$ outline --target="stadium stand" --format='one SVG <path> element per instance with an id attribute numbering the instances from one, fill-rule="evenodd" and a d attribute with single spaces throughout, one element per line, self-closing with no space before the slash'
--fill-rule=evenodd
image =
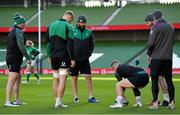
<path id="1" fill-rule="evenodd" d="M 55 7 L 50 7 L 43 11 L 42 16 L 42 26 L 48 26 L 48 24 L 49 24 L 56 19 L 58 19 L 63 15 L 64 11 L 68 10 L 72 10 L 75 14 L 76 17 L 74 18 L 76 19 L 79 14 L 84 14 L 86 15 L 88 19 L 87 24 L 90 25 L 101 25 L 105 20 L 116 8 L 117 7 L 111 7 L 107 8 L 103 7 L 99 8 L 100 7 L 88 8 L 81 6 L 77 7 L 75 6 L 71 7 L 73 6 L 62 7 L 54 6 Z M 28 26 L 37 26 L 38 24 L 37 18 L 31 22 Z M 74 20 L 73 23 L 74 26 L 76 22 L 76 20 Z"/>
<path id="2" fill-rule="evenodd" d="M 180 14 L 179 16 L 180 10 L 180 3 L 166 4 L 155 3 L 147 4 L 149 3 L 144 4 L 130 3 L 132 4 L 127 4 L 119 13 L 110 23 L 112 25 L 130 24 L 142 24 L 144 23 L 144 19 L 147 14 L 152 12 L 155 9 L 160 9 L 163 13 L 166 20 L 172 23 L 175 23 L 180 22 Z"/>
<path id="3" fill-rule="evenodd" d="M 37 11 L 37 7 L 30 7 L 26 8 L 22 7 L 0 7 L 0 15 L 1 13 L 0 20 L 0 27 L 8 27 L 13 26 L 13 21 L 14 15 L 16 12 L 20 12 L 26 19 L 27 20 L 33 16 Z"/>

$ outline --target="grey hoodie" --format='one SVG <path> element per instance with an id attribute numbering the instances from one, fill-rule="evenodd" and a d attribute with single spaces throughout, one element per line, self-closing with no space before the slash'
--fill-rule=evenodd
<path id="1" fill-rule="evenodd" d="M 151 58 L 152 59 L 170 60 L 172 60 L 173 47 L 174 37 L 174 29 L 171 24 L 167 23 L 164 19 L 160 18 L 157 21 L 157 23 L 153 25 L 150 31 L 149 37 L 147 45 L 148 45 L 147 53 Z"/>

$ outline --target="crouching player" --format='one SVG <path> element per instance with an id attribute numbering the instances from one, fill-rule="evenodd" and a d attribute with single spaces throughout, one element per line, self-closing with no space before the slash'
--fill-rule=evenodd
<path id="1" fill-rule="evenodd" d="M 114 70 L 116 74 L 115 75 L 118 80 L 117 84 L 116 85 L 116 103 L 110 106 L 112 108 L 121 108 L 123 107 L 124 99 L 124 91 L 122 91 L 126 88 L 130 88 L 133 89 L 134 93 L 136 97 L 136 104 L 133 106 L 142 106 L 139 88 L 143 88 L 144 87 L 148 84 L 149 80 L 148 74 L 144 71 L 144 69 L 127 65 L 125 64 L 121 64 L 117 61 L 113 61 L 111 65 L 112 69 Z M 125 79 L 122 79 L 123 78 Z"/>
<path id="2" fill-rule="evenodd" d="M 29 79 L 31 74 L 35 74 L 33 75 L 35 76 L 37 80 L 37 84 L 40 84 L 40 79 L 37 73 L 38 72 L 34 72 L 34 67 L 37 61 L 36 58 L 39 54 L 41 52 L 37 51 L 39 50 L 34 47 L 34 43 L 30 40 L 27 40 L 26 43 L 26 47 L 28 48 L 26 48 L 29 55 L 32 60 L 32 63 L 31 64 L 27 64 L 26 72 L 27 70 L 26 75 L 26 80 L 21 82 L 24 83 L 29 83 Z"/>

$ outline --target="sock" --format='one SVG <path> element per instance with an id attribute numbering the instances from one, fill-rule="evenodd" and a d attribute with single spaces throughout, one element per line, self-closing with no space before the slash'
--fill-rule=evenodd
<path id="1" fill-rule="evenodd" d="M 38 81 L 39 79 L 39 77 L 37 73 L 34 73 L 34 75 L 37 79 Z"/>
<path id="2" fill-rule="evenodd" d="M 90 99 L 94 96 L 89 96 L 89 100 Z"/>
<path id="3" fill-rule="evenodd" d="M 160 99 L 160 93 L 158 93 L 158 102 Z"/>
<path id="4" fill-rule="evenodd" d="M 78 96 L 74 96 L 74 100 L 76 98 L 78 98 Z"/>
<path id="5" fill-rule="evenodd" d="M 123 98 L 122 96 L 117 96 L 117 98 L 116 99 L 118 104 L 122 104 Z"/>
<path id="6" fill-rule="evenodd" d="M 6 103 L 10 103 L 10 101 L 6 101 Z"/>
<path id="7" fill-rule="evenodd" d="M 136 99 L 136 103 L 141 103 L 141 96 L 136 96 L 135 99 Z"/>
<path id="8" fill-rule="evenodd" d="M 29 82 L 30 74 L 30 72 L 27 72 L 26 75 L 26 81 Z"/>
<path id="9" fill-rule="evenodd" d="M 167 94 L 163 94 L 163 99 L 169 102 L 169 95 Z"/>
<path id="10" fill-rule="evenodd" d="M 62 102 L 61 103 L 62 98 L 57 97 L 56 100 L 56 105 L 60 105 Z"/>

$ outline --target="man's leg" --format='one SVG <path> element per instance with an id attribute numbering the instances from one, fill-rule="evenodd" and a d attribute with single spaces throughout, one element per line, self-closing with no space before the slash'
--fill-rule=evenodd
<path id="1" fill-rule="evenodd" d="M 15 83 L 13 88 L 14 92 L 14 96 L 15 100 L 14 104 L 19 105 L 23 104 L 22 103 L 20 99 L 19 98 L 19 92 L 21 80 L 21 74 L 19 74 L 17 79 Z"/>
<path id="2" fill-rule="evenodd" d="M 142 106 L 141 99 L 141 93 L 138 88 L 133 88 L 134 95 L 136 100 L 136 104 L 134 104 L 134 107 L 141 107 Z"/>
<path id="3" fill-rule="evenodd" d="M 5 106 L 6 106 L 10 105 L 10 101 L 12 93 L 13 88 L 16 81 L 18 79 L 19 73 L 15 72 L 9 72 L 8 77 L 8 79 L 6 89 L 6 101 Z"/>
<path id="4" fill-rule="evenodd" d="M 175 92 L 175 88 L 172 80 L 172 76 L 168 76 L 170 77 L 165 77 L 166 82 L 168 87 L 169 96 L 170 98 L 169 103 L 169 107 L 170 109 L 174 109 L 174 100 Z"/>
<path id="5" fill-rule="evenodd" d="M 78 76 L 72 76 L 72 89 L 74 97 L 74 103 L 78 103 L 79 102 L 78 95 Z"/>
<path id="6" fill-rule="evenodd" d="M 92 76 L 91 74 L 84 74 L 86 80 L 86 84 L 88 92 L 89 98 L 88 97 L 88 102 L 93 103 L 98 103 L 99 101 L 98 99 L 97 101 L 95 97 L 93 97 L 92 89 L 93 90 Z"/>
<path id="7" fill-rule="evenodd" d="M 149 107 L 149 109 L 157 109 L 158 107 L 158 96 L 159 92 L 158 81 L 158 76 L 151 76 L 152 86 L 151 86 L 153 98 L 153 102 L 154 102 L 152 106 Z"/>
<path id="8" fill-rule="evenodd" d="M 124 95 L 123 88 L 134 88 L 135 87 L 128 79 L 124 79 L 120 81 L 116 84 L 116 94 L 117 98 L 116 96 L 117 103 L 114 103 L 116 104 L 109 106 L 112 108 L 122 108 L 123 106 L 122 100 L 123 100 Z"/>
<path id="9" fill-rule="evenodd" d="M 84 75 L 86 80 L 86 85 L 88 92 L 89 97 L 90 97 L 94 96 L 92 94 L 92 76 L 90 74 L 86 74 Z"/>
<path id="10" fill-rule="evenodd" d="M 57 90 L 59 83 L 59 71 L 57 70 L 53 70 L 53 85 L 52 83 L 54 97 L 56 101 L 57 95 Z"/>
<path id="11" fill-rule="evenodd" d="M 37 84 L 40 84 L 40 80 L 39 76 L 37 72 L 34 72 L 33 66 L 32 68 L 32 73 L 33 71 L 35 78 L 36 76 L 37 82 Z"/>
<path id="12" fill-rule="evenodd" d="M 168 88 L 165 80 L 162 76 L 159 76 L 159 84 L 163 93 L 163 102 L 160 104 L 163 106 L 168 106 L 169 100 Z"/>
<path id="13" fill-rule="evenodd" d="M 57 90 L 57 95 L 55 107 L 57 108 L 60 107 L 67 107 L 67 105 L 63 105 L 62 101 L 62 97 L 63 97 L 66 86 L 67 74 L 67 69 L 62 68 L 62 69 L 59 70 L 59 84 Z"/>
<path id="14" fill-rule="evenodd" d="M 19 91 L 21 79 L 21 75 L 19 73 L 17 80 L 16 80 L 13 88 L 14 94 L 14 96 L 15 100 L 19 100 Z"/>

